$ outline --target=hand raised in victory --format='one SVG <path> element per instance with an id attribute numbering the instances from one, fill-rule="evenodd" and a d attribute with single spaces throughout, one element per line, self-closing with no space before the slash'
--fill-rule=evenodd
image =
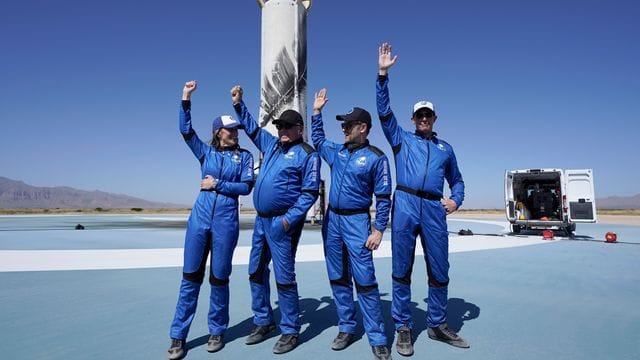
<path id="1" fill-rule="evenodd" d="M 391 44 L 387 43 L 383 43 L 379 48 L 379 75 L 387 75 L 388 69 L 392 67 L 395 63 L 397 59 L 397 55 L 392 56 L 392 49 Z"/>
<path id="2" fill-rule="evenodd" d="M 327 92 L 326 88 L 322 88 L 318 93 L 315 93 L 315 97 L 313 105 L 313 113 L 315 114 L 319 114 L 322 110 L 322 109 L 326 104 L 329 100 L 327 96 Z"/>

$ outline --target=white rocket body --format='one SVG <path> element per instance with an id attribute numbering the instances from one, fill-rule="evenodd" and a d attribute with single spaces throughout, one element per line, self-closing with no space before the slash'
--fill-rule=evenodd
<path id="1" fill-rule="evenodd" d="M 258 120 L 260 126 L 270 132 L 277 135 L 277 131 L 272 123 L 284 110 L 293 109 L 299 112 L 306 123 L 307 61 L 307 41 L 306 37 L 307 21 L 307 12 L 311 2 L 296 0 L 272 0 L 262 1 L 257 1 L 262 8 L 261 43 L 261 91 L 260 110 Z"/>

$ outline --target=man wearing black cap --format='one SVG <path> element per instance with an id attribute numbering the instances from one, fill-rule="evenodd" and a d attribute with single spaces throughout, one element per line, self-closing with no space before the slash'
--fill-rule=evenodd
<path id="1" fill-rule="evenodd" d="M 236 86 L 231 89 L 232 99 L 236 113 L 247 134 L 263 155 L 260 171 L 257 178 L 253 195 L 254 206 L 258 214 L 255 222 L 249 267 L 254 327 L 250 335 L 246 340 L 246 344 L 255 344 L 261 342 L 275 327 L 270 299 L 269 274 L 269 262 L 273 259 L 275 277 L 281 314 L 280 328 L 282 335 L 273 348 L 273 353 L 280 354 L 293 350 L 297 345 L 300 328 L 298 292 L 295 276 L 295 254 L 307 212 L 317 199 L 320 180 L 320 160 L 316 151 L 302 140 L 304 125 L 301 115 L 296 110 L 286 110 L 273 122 L 278 130 L 278 138 L 260 128 L 247 109 L 242 99 L 243 92 L 241 86 Z"/>
<path id="2" fill-rule="evenodd" d="M 393 288 L 392 315 L 398 335 L 395 349 L 402 355 L 409 356 L 413 354 L 411 331 L 413 327 L 410 307 L 411 299 L 411 276 L 417 235 L 420 235 L 428 276 L 428 301 L 427 322 L 429 338 L 467 349 L 470 345 L 446 324 L 449 278 L 447 215 L 457 210 L 464 198 L 464 184 L 453 149 L 449 144 L 436 136 L 433 126 L 437 118 L 433 104 L 428 101 L 420 101 L 414 105 L 412 119 L 416 132 L 405 131 L 399 126 L 390 106 L 388 84 L 388 69 L 393 66 L 397 58 L 391 56 L 391 46 L 385 42 L 379 49 L 379 72 L 376 84 L 377 96 L 377 108 L 383 131 L 393 150 L 396 167 L 396 190 L 394 194 L 394 212 L 392 222 L 392 268 Z M 451 198 L 442 200 L 445 178 L 451 190 Z"/>
<path id="3" fill-rule="evenodd" d="M 356 291 L 363 316 L 364 325 L 375 359 L 390 359 L 390 354 L 385 333 L 379 292 L 375 274 L 372 251 L 378 249 L 389 218 L 391 187 L 387 157 L 379 149 L 369 144 L 367 137 L 371 128 L 371 116 L 366 110 L 356 107 L 346 114 L 336 116 L 336 119 L 343 122 L 344 144 L 339 144 L 326 140 L 323 127 L 321 110 L 327 102 L 326 89 L 321 89 L 315 96 L 312 120 L 312 140 L 321 157 L 331 168 L 331 185 L 329 197 L 329 204 L 323 224 L 324 247 L 327 269 L 339 319 L 339 332 L 332 344 L 332 350 L 343 350 L 353 341 L 356 325 L 352 278 L 355 282 Z M 370 209 L 373 194 L 376 194 L 376 217 L 373 229 L 371 227 Z"/>

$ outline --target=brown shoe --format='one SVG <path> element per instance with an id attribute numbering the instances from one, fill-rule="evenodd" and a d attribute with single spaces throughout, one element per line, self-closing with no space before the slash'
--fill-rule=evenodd
<path id="1" fill-rule="evenodd" d="M 401 326 L 397 331 L 396 349 L 399 354 L 405 356 L 411 356 L 414 352 L 412 342 L 411 328 L 410 330 L 408 326 Z"/>
<path id="2" fill-rule="evenodd" d="M 173 339 L 171 339 L 171 344 L 169 349 L 168 350 L 168 359 L 171 360 L 176 360 L 181 359 L 185 356 L 186 352 L 185 345 L 185 340 Z"/>
<path id="3" fill-rule="evenodd" d="M 250 345 L 256 344 L 261 342 L 265 340 L 267 334 L 275 329 L 275 324 L 270 324 L 268 325 L 255 325 L 252 330 L 250 335 L 245 339 L 245 344 Z"/>
<path id="4" fill-rule="evenodd" d="M 332 341 L 331 348 L 333 350 L 338 351 L 342 350 L 346 348 L 353 342 L 354 336 L 353 334 L 344 332 L 339 332 L 335 339 Z"/>
<path id="5" fill-rule="evenodd" d="M 283 334 L 280 338 L 276 343 L 273 349 L 273 354 L 283 354 L 292 350 L 298 345 L 298 334 Z"/>
<path id="6" fill-rule="evenodd" d="M 441 341 L 456 347 L 463 348 L 468 348 L 470 347 L 469 343 L 452 330 L 448 328 L 447 323 L 439 325 L 438 327 L 428 328 L 428 334 L 429 338 L 436 340 Z"/>
<path id="7" fill-rule="evenodd" d="M 211 353 L 216 352 L 222 349 L 224 346 L 223 336 L 221 335 L 211 335 L 208 340 L 207 345 L 207 351 Z"/>

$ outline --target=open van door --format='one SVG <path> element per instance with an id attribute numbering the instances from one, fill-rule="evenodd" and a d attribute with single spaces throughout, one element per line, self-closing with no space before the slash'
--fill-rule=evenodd
<path id="1" fill-rule="evenodd" d="M 514 197 L 513 181 L 513 177 L 514 171 L 505 171 L 505 188 L 506 214 L 507 218 L 510 222 L 514 222 L 516 219 L 516 205 Z"/>
<path id="2" fill-rule="evenodd" d="M 583 169 L 577 170 L 573 170 L 565 170 L 566 182 L 566 199 L 569 209 L 569 220 L 576 223 L 591 223 L 596 222 L 596 209 L 592 169 Z"/>

